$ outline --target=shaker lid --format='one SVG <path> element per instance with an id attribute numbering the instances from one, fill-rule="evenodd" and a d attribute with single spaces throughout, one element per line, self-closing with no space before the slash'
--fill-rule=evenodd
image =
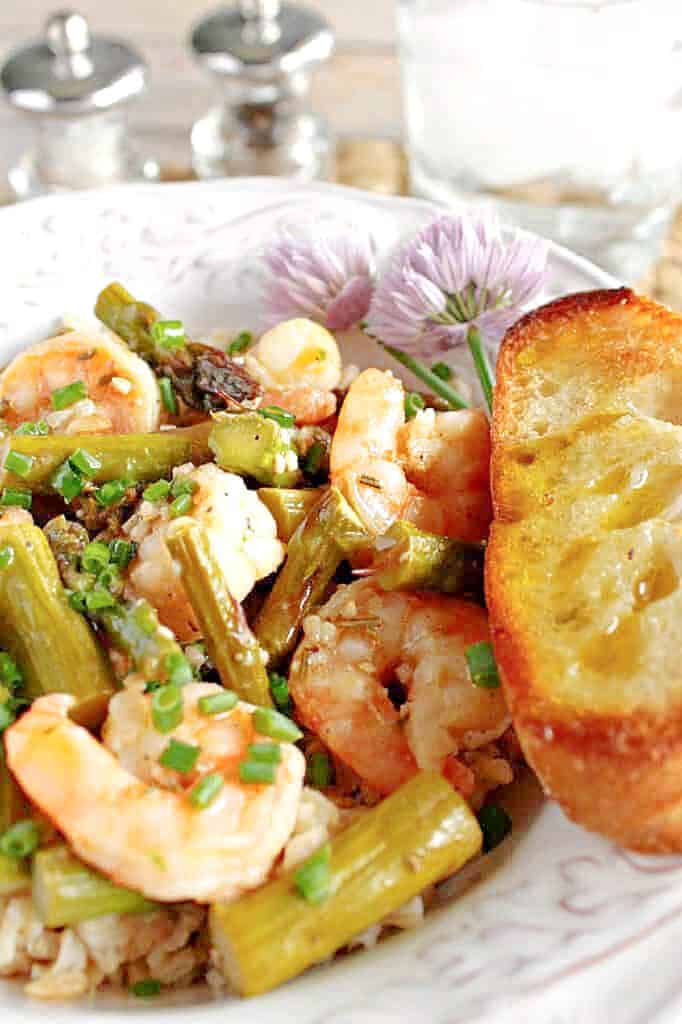
<path id="1" fill-rule="evenodd" d="M 64 10 L 51 15 L 47 20 L 44 40 L 30 43 L 12 53 L 0 71 L 0 80 L 9 102 L 20 109 L 37 113 L 84 114 L 110 109 L 140 94 L 146 88 L 147 68 L 145 60 L 136 50 L 120 40 L 90 35 L 88 21 L 76 11 Z"/>
<path id="2" fill-rule="evenodd" d="M 334 37 L 329 23 L 317 13 L 305 7 L 287 3 L 281 4 L 276 0 L 242 0 L 239 5 L 220 9 L 197 24 L 192 31 L 191 42 L 195 55 L 201 64 L 215 74 L 241 76 L 254 79 L 293 75 L 327 59 L 333 51 Z"/>

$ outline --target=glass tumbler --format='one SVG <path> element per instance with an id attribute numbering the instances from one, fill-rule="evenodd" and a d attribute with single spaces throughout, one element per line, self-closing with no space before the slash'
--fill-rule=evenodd
<path id="1" fill-rule="evenodd" d="M 398 27 L 402 64 L 406 132 L 412 187 L 419 194 L 449 203 L 474 200 L 495 204 L 504 220 L 541 233 L 584 254 L 622 280 L 634 283 L 647 270 L 669 228 L 675 204 L 682 194 L 682 0 L 398 0 Z"/>

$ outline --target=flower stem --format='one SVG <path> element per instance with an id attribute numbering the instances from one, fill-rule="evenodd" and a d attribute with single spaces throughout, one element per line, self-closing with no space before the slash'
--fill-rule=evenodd
<path id="1" fill-rule="evenodd" d="M 383 342 L 379 342 L 383 349 L 409 370 L 435 393 L 445 400 L 453 409 L 462 409 L 468 407 L 468 403 L 445 381 L 430 370 L 422 363 L 406 353 Z"/>
<path id="2" fill-rule="evenodd" d="M 491 368 L 483 346 L 481 336 L 477 328 L 471 325 L 467 333 L 467 341 L 488 408 L 492 412 L 492 403 L 494 382 Z"/>

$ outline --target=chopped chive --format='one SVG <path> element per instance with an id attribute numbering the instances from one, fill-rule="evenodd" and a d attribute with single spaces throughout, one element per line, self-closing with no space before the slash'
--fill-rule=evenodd
<path id="1" fill-rule="evenodd" d="M 293 706 L 289 691 L 287 678 L 279 673 L 273 672 L 268 673 L 271 695 L 276 708 L 282 713 L 288 715 L 291 713 Z"/>
<path id="2" fill-rule="evenodd" d="M 242 331 L 227 345 L 227 354 L 231 356 L 246 350 L 250 347 L 253 341 L 253 335 L 248 331 Z"/>
<path id="3" fill-rule="evenodd" d="M 109 564 L 111 556 L 109 547 L 106 543 L 99 541 L 95 541 L 88 544 L 83 551 L 81 558 L 81 567 L 86 572 L 96 574 L 98 573 Z"/>
<path id="4" fill-rule="evenodd" d="M 10 654 L 4 651 L 0 653 L 0 680 L 4 686 L 11 690 L 23 681 L 22 675 L 16 663 Z"/>
<path id="5" fill-rule="evenodd" d="M 82 614 L 85 614 L 87 610 L 86 599 L 86 594 L 81 591 L 70 591 L 68 594 L 69 603 L 72 608 Z"/>
<path id="6" fill-rule="evenodd" d="M 259 409 L 259 414 L 265 418 L 273 420 L 283 427 L 288 428 L 294 427 L 296 421 L 294 415 L 280 407 L 276 405 L 271 405 Z"/>
<path id="7" fill-rule="evenodd" d="M 152 679 L 147 681 L 143 689 L 143 693 L 152 693 L 159 689 L 164 685 L 161 681 L 156 679 Z"/>
<path id="8" fill-rule="evenodd" d="M 136 544 L 122 539 L 115 539 L 109 543 L 110 557 L 112 563 L 122 569 L 126 567 L 136 554 Z"/>
<path id="9" fill-rule="evenodd" d="M 303 469 L 307 474 L 312 476 L 316 475 L 319 471 L 327 451 L 326 446 L 320 442 L 314 442 L 307 452 L 303 461 Z"/>
<path id="10" fill-rule="evenodd" d="M 0 549 L 0 569 L 4 569 L 10 566 L 14 559 L 14 549 L 10 546 L 5 546 Z"/>
<path id="11" fill-rule="evenodd" d="M 100 469 L 102 464 L 99 459 L 84 449 L 77 449 L 70 457 L 68 461 L 73 470 L 80 474 L 87 479 L 92 478 L 98 469 Z"/>
<path id="12" fill-rule="evenodd" d="M 421 395 L 415 392 L 411 392 L 406 395 L 404 402 L 405 415 L 407 420 L 413 419 L 417 414 L 417 412 L 425 408 L 425 402 Z"/>
<path id="13" fill-rule="evenodd" d="M 465 650 L 465 656 L 472 682 L 476 686 L 488 689 L 494 689 L 500 687 L 500 680 L 492 649 L 491 643 L 485 641 L 468 646 Z"/>
<path id="14" fill-rule="evenodd" d="M 49 433 L 49 426 L 46 421 L 42 420 L 35 422 L 27 421 L 21 424 L 14 432 L 15 435 L 22 436 L 47 436 Z"/>
<path id="15" fill-rule="evenodd" d="M 250 743 L 247 749 L 247 760 L 276 764 L 280 763 L 281 759 L 281 749 L 280 744 L 265 742 Z"/>
<path id="16" fill-rule="evenodd" d="M 11 449 L 7 453 L 4 464 L 4 468 L 10 472 L 23 478 L 29 475 L 34 462 L 34 458 Z"/>
<path id="17" fill-rule="evenodd" d="M 55 472 L 51 480 L 51 484 L 54 490 L 68 503 L 78 496 L 83 491 L 83 480 L 80 473 L 74 471 L 67 460 Z"/>
<path id="18" fill-rule="evenodd" d="M 158 762 L 164 767 L 169 768 L 181 773 L 187 773 L 193 770 L 195 767 L 200 755 L 200 747 L 180 741 L 172 738 L 160 757 Z"/>
<path id="19" fill-rule="evenodd" d="M 170 492 L 172 497 L 177 497 L 184 494 L 192 494 L 198 489 L 198 485 L 196 481 L 186 474 L 180 474 L 175 476 L 170 486 Z"/>
<path id="20" fill-rule="evenodd" d="M 9 726 L 13 724 L 16 719 L 15 709 L 12 702 L 5 704 L 0 704 L 0 736 Z"/>
<path id="21" fill-rule="evenodd" d="M 258 761 L 246 759 L 239 763 L 239 780 L 245 783 L 262 784 L 271 784 L 275 782 L 276 774 L 276 764 L 269 762 Z"/>
<path id="22" fill-rule="evenodd" d="M 192 506 L 192 495 L 189 493 L 183 493 L 173 500 L 170 506 L 170 514 L 172 518 L 175 518 L 187 514 L 190 510 Z"/>
<path id="23" fill-rule="evenodd" d="M 161 347 L 170 351 L 176 351 L 185 347 L 186 340 L 185 329 L 181 320 L 158 320 L 151 324 L 151 335 L 155 342 Z"/>
<path id="24" fill-rule="evenodd" d="M 23 508 L 29 510 L 32 504 L 32 495 L 30 491 L 10 488 L 4 488 L 0 497 L 0 505 L 5 507 L 14 506 Z"/>
<path id="25" fill-rule="evenodd" d="M 37 825 L 32 820 L 23 820 L 14 824 L 7 829 L 0 838 L 0 853 L 15 859 L 22 859 L 28 856 L 38 847 L 40 839 L 40 833 Z"/>
<path id="26" fill-rule="evenodd" d="M 83 399 L 87 398 L 88 393 L 86 384 L 80 379 L 69 384 L 54 390 L 51 395 L 53 408 L 58 411 L 65 409 Z"/>
<path id="27" fill-rule="evenodd" d="M 198 809 L 204 809 L 212 803 L 223 787 L 224 783 L 223 777 L 217 773 L 210 773 L 197 782 L 189 792 L 188 797 L 191 804 Z"/>
<path id="28" fill-rule="evenodd" d="M 511 818 L 501 806 L 494 804 L 489 804 L 480 809 L 477 817 L 483 836 L 483 851 L 488 852 L 498 846 L 511 830 L 512 826 Z"/>
<path id="29" fill-rule="evenodd" d="M 453 374 L 451 369 L 445 362 L 436 362 L 431 368 L 431 373 L 435 374 L 440 380 L 447 381 L 451 379 Z"/>
<path id="30" fill-rule="evenodd" d="M 420 380 L 424 383 L 435 393 L 444 399 L 452 409 L 468 408 L 468 403 L 445 381 L 412 356 L 405 352 L 383 342 L 379 342 L 383 349 L 400 363 L 407 368 Z"/>
<path id="31" fill-rule="evenodd" d="M 167 377 L 161 377 L 159 380 L 159 388 L 163 405 L 166 411 L 172 415 L 177 415 L 178 411 L 178 404 L 175 389 L 172 381 Z"/>
<path id="32" fill-rule="evenodd" d="M 159 480 L 145 487 L 142 495 L 145 500 L 151 502 L 157 502 L 166 498 L 170 491 L 170 482 L 166 480 Z"/>
<path id="33" fill-rule="evenodd" d="M 229 690 L 226 690 L 200 697 L 197 704 L 200 713 L 207 716 L 211 716 L 232 710 L 238 704 L 238 696 L 233 692 Z"/>
<path id="34" fill-rule="evenodd" d="M 275 710 L 270 708 L 257 708 L 253 714 L 254 727 L 257 733 L 282 741 L 294 742 L 300 739 L 303 734 L 296 724 L 289 718 Z"/>
<path id="35" fill-rule="evenodd" d="M 319 904 L 325 901 L 329 895 L 331 884 L 331 844 L 326 843 L 302 864 L 294 873 L 294 882 L 299 893 L 308 903 Z"/>
<path id="36" fill-rule="evenodd" d="M 97 587 L 112 592 L 120 587 L 120 576 L 118 568 L 114 565 L 108 565 L 97 577 Z"/>
<path id="37" fill-rule="evenodd" d="M 308 758 L 306 770 L 306 781 L 315 788 L 321 789 L 329 786 L 333 782 L 334 776 L 334 771 L 332 763 L 327 753 L 323 751 L 315 751 Z"/>
<path id="38" fill-rule="evenodd" d="M 183 686 L 193 681 L 193 674 L 191 666 L 186 657 L 180 652 L 174 652 L 167 655 L 165 659 L 165 666 L 168 682 L 178 686 Z"/>
<path id="39" fill-rule="evenodd" d="M 96 499 L 99 504 L 105 507 L 108 507 L 115 504 L 123 498 L 129 485 L 123 480 L 113 480 L 103 484 L 96 492 Z"/>
<path id="40" fill-rule="evenodd" d="M 132 995 L 138 998 L 151 998 L 159 995 L 162 987 L 159 980 L 152 978 L 147 978 L 136 982 L 130 986 L 130 991 Z"/>
<path id="41" fill-rule="evenodd" d="M 153 693 L 151 704 L 152 720 L 155 728 L 162 733 L 168 733 L 178 726 L 183 721 L 183 701 L 182 690 L 174 684 L 167 683 Z"/>
<path id="42" fill-rule="evenodd" d="M 97 588 L 85 593 L 85 605 L 88 612 L 93 613 L 100 610 L 113 607 L 117 604 L 113 595 L 108 590 Z"/>

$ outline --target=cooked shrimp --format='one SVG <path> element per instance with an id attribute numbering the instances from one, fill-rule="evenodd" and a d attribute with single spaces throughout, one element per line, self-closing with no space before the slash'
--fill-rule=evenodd
<path id="1" fill-rule="evenodd" d="M 364 780 L 381 793 L 390 793 L 418 770 L 427 769 L 453 774 L 448 764 L 459 753 L 489 743 L 503 733 L 510 721 L 501 691 L 478 688 L 471 681 L 465 658 L 465 648 L 489 638 L 485 611 L 472 603 L 445 596 L 396 592 L 384 593 L 370 580 L 362 580 L 340 588 L 320 611 L 304 621 L 304 636 L 291 665 L 289 686 L 300 720 Z"/>
<path id="2" fill-rule="evenodd" d="M 351 502 L 369 530 L 380 535 L 398 518 L 405 518 L 423 529 L 467 540 L 480 540 L 486 537 L 492 514 L 488 482 L 490 447 L 488 422 L 482 410 L 440 412 L 430 409 L 423 410 L 411 421 L 405 422 L 403 384 L 390 373 L 368 368 L 351 385 L 341 409 L 331 448 L 330 463 L 332 481 Z"/>
<path id="3" fill-rule="evenodd" d="M 185 476 L 197 485 L 188 515 L 200 521 L 206 529 L 216 556 L 223 568 L 232 594 L 239 602 L 244 599 L 257 581 L 275 571 L 284 558 L 285 547 L 277 538 L 276 522 L 256 492 L 249 490 L 239 476 L 223 471 L 212 463 L 196 468 L 189 466 L 176 468 L 175 474 Z M 169 504 L 143 501 L 137 511 L 126 523 L 124 529 L 128 536 L 139 545 L 137 554 L 129 569 L 127 590 L 130 597 L 144 597 L 156 608 L 161 622 L 173 631 L 181 642 L 189 642 L 200 637 L 200 630 L 190 603 L 166 544 L 165 539 L 171 519 Z"/>
<path id="4" fill-rule="evenodd" d="M 292 413 L 300 424 L 317 424 L 330 417 L 336 410 L 336 398 L 332 391 L 339 385 L 341 373 L 341 359 L 336 340 L 323 326 L 303 318 L 283 322 L 266 332 L 246 357 L 246 367 L 266 388 L 261 405 L 276 404 Z"/>
<path id="5" fill-rule="evenodd" d="M 2 417 L 12 430 L 24 421 L 45 419 L 56 433 L 100 432 L 125 433 L 154 431 L 159 427 L 160 399 L 156 378 L 147 364 L 112 335 L 102 332 L 83 333 L 79 331 L 69 331 L 35 345 L 19 353 L 0 375 L 0 406 Z M 53 391 L 78 381 L 85 385 L 87 396 L 63 410 L 55 410 L 52 401 Z"/>
<path id="6" fill-rule="evenodd" d="M 207 717 L 198 712 L 197 699 L 220 690 L 213 684 L 195 683 L 183 688 L 184 720 L 173 733 L 163 735 L 155 730 L 151 720 L 151 695 L 129 689 L 112 698 L 109 718 L 104 728 L 106 747 L 68 717 L 74 698 L 59 693 L 41 698 L 5 733 L 8 766 L 28 797 L 61 831 L 77 854 L 116 882 L 157 900 L 209 902 L 233 898 L 263 883 L 294 828 L 306 761 L 293 744 L 280 743 L 281 756 L 273 785 L 245 784 L 239 781 L 238 766 L 251 743 L 261 739 L 254 728 L 251 705 L 242 703 L 223 715 Z M 157 765 L 159 757 L 172 737 L 201 747 L 196 769 L 183 775 Z M 203 775 L 220 772 L 225 784 L 208 808 L 197 810 L 187 798 L 187 792 Z"/>

